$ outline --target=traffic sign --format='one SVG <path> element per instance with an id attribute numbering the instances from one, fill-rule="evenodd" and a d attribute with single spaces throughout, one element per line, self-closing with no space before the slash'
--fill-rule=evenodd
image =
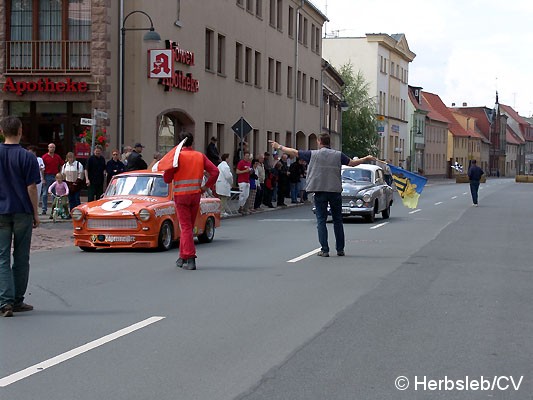
<path id="1" fill-rule="evenodd" d="M 81 125 L 85 125 L 92 126 L 94 122 L 93 123 L 93 119 L 87 118 L 81 118 L 80 123 Z"/>
<path id="2" fill-rule="evenodd" d="M 248 135 L 253 128 L 252 127 L 242 116 L 232 127 L 232 129 L 236 135 L 240 138 L 244 138 L 247 134 Z"/>

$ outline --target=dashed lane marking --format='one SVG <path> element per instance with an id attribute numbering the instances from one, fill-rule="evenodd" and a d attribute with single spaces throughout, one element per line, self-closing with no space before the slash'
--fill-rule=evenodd
<path id="1" fill-rule="evenodd" d="M 421 209 L 415 209 L 417 210 L 410 211 L 409 214 L 414 214 L 421 211 Z"/>
<path id="2" fill-rule="evenodd" d="M 137 323 L 78 347 L 25 369 L 0 379 L 0 387 L 5 387 L 32 375 L 43 371 L 47 369 L 84 353 L 124 336 L 166 318 L 159 316 L 153 316 Z"/>
<path id="3" fill-rule="evenodd" d="M 320 252 L 321 248 L 317 248 L 317 249 L 311 251 L 300 256 L 287 261 L 287 262 L 292 263 L 294 263 L 302 260 L 310 256 L 316 254 L 319 250 Z"/>
<path id="4" fill-rule="evenodd" d="M 385 223 L 381 223 L 377 225 L 373 226 L 370 228 L 371 230 L 379 228 L 386 225 L 387 224 L 389 223 L 387 222 L 383 222 Z"/>
<path id="5" fill-rule="evenodd" d="M 438 202 L 433 205 L 439 205 L 444 203 L 442 202 Z"/>

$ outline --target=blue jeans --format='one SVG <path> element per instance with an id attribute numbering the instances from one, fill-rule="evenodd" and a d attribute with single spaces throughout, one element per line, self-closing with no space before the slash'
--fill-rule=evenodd
<path id="1" fill-rule="evenodd" d="M 299 192 L 299 183 L 292 183 L 291 181 L 290 186 L 290 190 L 291 202 L 296 204 L 298 196 Z"/>
<path id="2" fill-rule="evenodd" d="M 345 240 L 342 217 L 342 200 L 341 193 L 331 192 L 315 192 L 314 196 L 315 210 L 317 222 L 318 238 L 323 252 L 329 252 L 328 236 L 328 232 L 326 224 L 328 213 L 327 208 L 329 203 L 333 220 L 335 240 L 336 240 L 336 248 L 337 252 L 344 250 L 345 244 Z"/>
<path id="3" fill-rule="evenodd" d="M 470 183 L 470 187 L 473 204 L 478 204 L 478 192 L 480 184 L 480 181 L 472 181 L 471 179 Z"/>
<path id="4" fill-rule="evenodd" d="M 80 197 L 80 191 L 78 191 L 74 193 L 69 193 L 68 197 L 69 201 L 69 207 L 71 211 L 74 207 L 75 207 L 81 204 Z"/>
<path id="5" fill-rule="evenodd" d="M 53 174 L 45 174 L 45 181 L 42 188 L 42 208 L 43 212 L 47 213 L 48 203 L 48 189 L 51 184 L 55 181 L 55 175 Z"/>
<path id="6" fill-rule="evenodd" d="M 29 266 L 30 251 L 33 223 L 33 215 L 29 214 L 2 214 L 0 217 L 0 308 L 8 304 L 14 305 L 18 305 L 23 302 L 29 279 Z M 11 247 L 13 239 L 13 265 L 11 265 Z"/>

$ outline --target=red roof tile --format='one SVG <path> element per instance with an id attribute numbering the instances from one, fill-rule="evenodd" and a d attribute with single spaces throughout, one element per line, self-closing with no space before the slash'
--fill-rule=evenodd
<path id="1" fill-rule="evenodd" d="M 434 110 L 437 114 L 446 119 L 449 124 L 449 129 L 453 136 L 462 137 L 466 137 L 471 136 L 458 122 L 455 118 L 450 110 L 442 101 L 438 95 L 432 93 L 426 92 L 422 92 L 422 96 L 427 102 L 432 110 Z"/>

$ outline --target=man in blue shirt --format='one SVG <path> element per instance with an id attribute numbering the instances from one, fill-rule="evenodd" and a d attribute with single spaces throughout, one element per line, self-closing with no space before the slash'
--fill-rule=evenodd
<path id="1" fill-rule="evenodd" d="M 39 166 L 35 156 L 20 146 L 20 142 L 22 135 L 22 123 L 17 117 L 6 117 L 0 123 L 0 127 L 5 138 L 5 143 L 0 145 L 0 210 L 0 316 L 11 317 L 14 312 L 31 311 L 34 307 L 23 302 L 29 279 L 29 263 L 32 229 L 39 226 L 37 185 L 41 182 Z M 11 246 L 13 242 L 13 264 L 11 264 Z"/>
<path id="2" fill-rule="evenodd" d="M 316 255 L 323 257 L 329 257 L 328 233 L 326 224 L 327 216 L 327 208 L 329 204 L 333 221 L 337 255 L 344 256 L 345 239 L 342 218 L 342 190 L 341 165 L 355 166 L 371 160 L 377 160 L 371 155 L 355 160 L 351 159 L 343 153 L 330 148 L 330 134 L 324 133 L 317 138 L 319 150 L 299 150 L 283 146 L 274 141 L 270 141 L 273 149 L 282 151 L 292 156 L 296 156 L 308 163 L 306 192 L 314 192 L 315 209 L 318 234 L 321 249 Z"/>

